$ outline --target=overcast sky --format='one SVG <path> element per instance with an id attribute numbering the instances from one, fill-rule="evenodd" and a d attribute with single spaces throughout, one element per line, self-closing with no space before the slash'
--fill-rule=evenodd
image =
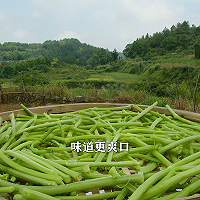
<path id="1" fill-rule="evenodd" d="M 174 24 L 175 26 L 178 22 L 189 21 L 190 25 L 194 24 L 196 26 L 200 26 L 200 0 L 0 0 L 0 43 L 8 42 L 37 43 L 42 43 L 47 40 L 58 40 L 66 38 L 78 38 L 82 43 L 86 43 L 91 45 L 108 49 L 112 52 L 116 47 L 117 51 L 122 51 L 128 43 L 131 43 L 138 38 L 148 33 L 151 35 L 156 32 L 161 32 L 165 27 L 169 28 Z"/>

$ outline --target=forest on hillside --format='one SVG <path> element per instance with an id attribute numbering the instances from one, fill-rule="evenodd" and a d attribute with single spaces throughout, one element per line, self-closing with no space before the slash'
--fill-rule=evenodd
<path id="1" fill-rule="evenodd" d="M 189 21 L 185 21 L 182 23 L 177 23 L 176 25 L 172 25 L 170 29 L 166 28 L 161 32 L 155 32 L 152 36 L 147 33 L 146 35 L 136 39 L 133 43 L 127 44 L 123 52 L 125 57 L 122 57 L 120 53 L 115 49 L 112 52 L 107 49 L 99 48 L 93 46 L 85 43 L 81 43 L 78 39 L 70 38 L 72 39 L 64 39 L 59 41 L 53 40 L 46 41 L 42 44 L 39 43 L 31 44 L 15 42 L 6 42 L 0 45 L 0 60 L 1 64 L 0 69 L 0 78 L 5 79 L 21 75 L 28 76 L 27 73 L 39 76 L 40 73 L 46 73 L 60 67 L 70 69 L 74 68 L 79 69 L 74 71 L 81 71 L 85 74 L 84 69 L 91 70 L 97 70 L 100 72 L 115 72 L 119 71 L 121 72 L 136 73 L 144 68 L 144 62 L 150 62 L 155 61 L 157 57 L 172 54 L 184 56 L 189 55 L 194 55 L 196 59 L 200 58 L 200 26 L 196 27 L 195 25 L 190 26 Z M 123 67 L 125 58 L 128 59 L 132 59 L 132 64 L 127 65 L 125 70 Z M 143 67 L 141 63 L 139 65 L 135 64 L 138 60 L 143 62 Z M 139 67 L 133 67 L 133 65 L 137 66 Z M 70 75 L 66 77 L 70 78 Z M 46 84 L 48 81 L 44 81 Z"/>
<path id="2" fill-rule="evenodd" d="M 0 45 L 0 61 L 19 61 L 31 59 L 42 58 L 46 57 L 52 61 L 55 57 L 60 63 L 64 63 L 75 64 L 81 66 L 86 66 L 88 65 L 92 67 L 110 62 L 111 62 L 117 59 L 118 54 L 115 48 L 113 52 L 108 51 L 107 49 L 99 48 L 93 46 L 85 43 L 81 43 L 78 39 L 70 38 L 72 39 L 68 39 L 64 39 L 59 41 L 53 40 L 54 41 L 49 40 L 44 42 L 43 44 L 37 43 L 29 44 L 25 43 L 13 42 L 6 42 Z"/>
<path id="3" fill-rule="evenodd" d="M 190 27 L 189 21 L 185 21 L 182 23 L 177 23 L 176 25 L 172 25 L 170 29 L 169 29 L 165 27 L 163 31 L 154 33 L 152 36 L 147 33 L 145 37 L 144 34 L 141 38 L 137 38 L 133 43 L 129 44 L 127 44 L 123 52 L 125 56 L 133 59 L 137 57 L 141 57 L 142 59 L 147 60 L 151 59 L 153 57 L 160 55 L 165 55 L 166 53 L 173 52 L 180 52 L 185 51 L 189 53 L 194 53 L 195 46 L 199 47 L 200 41 L 200 26 L 196 27 L 194 24 Z M 199 58 L 199 53 L 198 56 Z"/>
<path id="4" fill-rule="evenodd" d="M 48 40 L 41 44 L 39 43 L 33 43 L 31 44 L 15 42 L 6 42 L 0 45 L 0 61 L 19 61 L 31 59 L 42 58 L 42 59 L 46 57 L 52 61 L 54 58 L 58 59 L 59 63 L 64 63 L 75 64 L 79 66 L 83 66 L 87 67 L 91 69 L 99 65 L 104 65 L 111 62 L 115 61 L 119 58 L 119 54 L 115 48 L 112 52 L 107 49 L 102 48 L 93 46 L 85 43 L 81 43 L 78 39 L 70 38 L 72 39 L 68 39 L 64 39 L 59 41 L 53 40 L 54 41 Z M 200 42 L 200 26 L 190 25 L 188 21 L 184 21 L 183 23 L 177 23 L 176 25 L 172 25 L 170 29 L 166 28 L 166 26 L 162 32 L 157 32 L 152 35 L 146 34 L 146 36 L 143 35 L 141 38 L 137 38 L 133 43 L 126 45 L 123 51 L 124 55 L 129 58 L 134 59 L 139 57 L 144 60 L 148 60 L 156 56 L 160 55 L 164 55 L 170 52 L 185 52 L 188 54 L 194 53 L 196 47 L 198 53 L 198 49 Z M 199 53 L 195 56 L 199 57 Z"/>
<path id="5" fill-rule="evenodd" d="M 118 53 L 115 48 L 112 52 L 102 48 L 98 48 L 81 42 L 77 39 L 65 39 L 58 41 L 46 41 L 42 44 L 27 44 L 11 42 L 8 42 L 0 45 L 0 59 L 1 63 L 0 68 L 0 78 L 5 79 L 12 78 L 14 82 L 19 81 L 21 76 L 25 77 L 24 78 L 24 82 L 29 85 L 47 84 L 49 81 L 45 78 L 44 78 L 43 74 L 53 71 L 53 69 L 61 67 L 62 68 L 66 68 L 68 72 L 66 77 L 67 80 L 72 78 L 81 79 L 87 77 L 89 72 L 84 71 L 86 66 L 88 70 L 91 69 L 98 65 L 103 65 L 118 60 Z"/>

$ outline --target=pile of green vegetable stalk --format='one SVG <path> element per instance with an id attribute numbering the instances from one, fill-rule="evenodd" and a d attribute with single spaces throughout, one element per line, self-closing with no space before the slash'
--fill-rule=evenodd
<path id="1" fill-rule="evenodd" d="M 51 200 L 62 199 L 68 199 L 72 200 L 87 199 L 95 200 L 102 199 L 110 199 L 121 200 L 125 199 L 134 200 L 157 199 L 161 200 L 174 199 L 196 194 L 200 191 L 200 124 L 183 118 L 179 116 L 167 105 L 165 106 L 173 116 L 167 116 L 151 110 L 156 106 L 156 102 L 144 110 L 135 105 L 107 108 L 99 108 L 95 107 L 63 114 L 37 114 L 32 112 L 23 105 L 20 106 L 29 114 L 27 116 L 19 114 L 15 117 L 14 114 L 9 115 L 10 121 L 0 122 L 1 126 L 0 131 L 0 193 L 8 193 L 11 199 L 19 200 L 30 199 L 38 200 L 45 199 Z M 136 108 L 139 112 L 132 112 L 132 106 Z M 103 191 L 99 193 L 94 191 L 98 190 Z"/>

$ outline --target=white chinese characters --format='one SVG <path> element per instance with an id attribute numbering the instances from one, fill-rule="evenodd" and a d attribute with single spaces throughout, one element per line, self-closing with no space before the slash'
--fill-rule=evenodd
<path id="1" fill-rule="evenodd" d="M 71 143 L 71 149 L 72 151 L 76 151 L 77 153 L 82 152 L 92 153 L 93 152 L 108 152 L 115 151 L 113 152 L 124 151 L 128 151 L 128 147 L 129 143 L 127 142 L 120 142 L 118 147 L 117 142 L 112 142 L 114 141 L 108 142 L 98 142 L 100 141 L 93 142 L 91 141 L 82 143 L 78 141 Z"/>

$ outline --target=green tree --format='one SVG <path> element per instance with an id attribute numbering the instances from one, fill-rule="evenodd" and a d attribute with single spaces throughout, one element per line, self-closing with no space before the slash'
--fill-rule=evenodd
<path id="1" fill-rule="evenodd" d="M 189 21 L 185 21 L 181 24 L 182 23 L 177 23 L 176 30 L 176 34 L 189 34 L 190 32 L 190 28 Z"/>
<path id="2" fill-rule="evenodd" d="M 162 33 L 165 38 L 169 36 L 170 35 L 170 31 L 166 26 L 163 31 L 162 32 Z"/>
<path id="3" fill-rule="evenodd" d="M 188 21 L 184 21 L 183 23 L 177 23 L 176 25 L 172 25 L 170 29 L 169 29 L 165 27 L 163 31 L 161 32 L 157 32 L 150 36 L 148 34 L 144 37 L 138 38 L 132 43 L 131 44 L 127 44 L 123 52 L 125 56 L 134 59 L 138 56 L 142 58 L 144 60 L 148 59 L 149 57 L 153 57 L 157 55 L 164 55 L 165 53 L 177 50 L 191 50 L 194 48 L 194 44 L 200 39 L 200 26 L 196 27 L 193 24 L 191 28 Z"/>
<path id="4" fill-rule="evenodd" d="M 115 48 L 113 52 L 111 52 L 113 62 L 114 60 L 115 62 L 118 58 L 119 54 Z"/>
<path id="5" fill-rule="evenodd" d="M 35 85 L 39 85 L 48 84 L 48 80 L 47 79 L 43 77 L 41 72 L 37 70 L 35 70 L 28 68 L 28 70 L 26 71 L 22 71 L 18 73 L 19 75 L 16 81 L 16 82 L 20 82 L 21 78 L 21 76 L 23 77 L 23 81 L 24 85 L 31 85 L 31 86 Z"/>
<path id="6" fill-rule="evenodd" d="M 196 59 L 200 59 L 200 44 L 196 44 L 195 47 L 195 57 Z"/>
<path id="7" fill-rule="evenodd" d="M 183 49 L 187 49 L 188 47 L 188 38 L 187 34 L 182 34 L 181 36 L 180 34 L 179 41 L 180 47 L 181 45 Z"/>
<path id="8" fill-rule="evenodd" d="M 1 73 L 1 77 L 3 78 L 7 78 L 13 75 L 13 68 L 9 65 L 5 65 L 3 68 L 2 72 Z"/>
<path id="9" fill-rule="evenodd" d="M 161 44 L 164 39 L 164 35 L 161 33 L 155 32 L 157 33 L 154 33 L 152 38 L 151 41 L 151 47 L 155 48 L 158 47 L 156 48 L 160 47 Z"/>
<path id="10" fill-rule="evenodd" d="M 176 37 L 172 36 L 168 36 L 170 37 L 165 38 L 162 42 L 161 44 L 163 48 L 164 48 L 169 51 L 175 50 L 175 49 L 177 45 L 177 41 Z"/>

